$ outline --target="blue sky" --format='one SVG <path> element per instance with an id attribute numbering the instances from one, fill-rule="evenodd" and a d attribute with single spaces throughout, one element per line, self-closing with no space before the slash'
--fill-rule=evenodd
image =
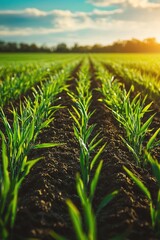
<path id="1" fill-rule="evenodd" d="M 160 18 L 160 0 L 44 0 L 1 0 L 0 5 L 0 40 L 8 41 L 25 42 L 31 43 L 34 42 L 40 45 L 45 44 L 49 46 L 53 46 L 61 42 L 65 42 L 70 46 L 76 43 L 85 45 L 98 43 L 104 45 L 109 44 L 117 40 L 122 40 L 134 38 L 143 39 L 150 37 L 155 37 L 160 42 L 159 26 Z"/>
<path id="2" fill-rule="evenodd" d="M 73 11 L 81 10 L 82 11 L 89 11 L 93 8 L 91 4 L 85 4 L 87 3 L 83 0 L 44 0 L 46 1 L 40 0 L 1 0 L 0 9 L 17 9 L 32 8 L 37 8 L 41 10 L 45 10 L 48 11 L 54 9 L 58 9 L 67 10 L 69 9 Z"/>

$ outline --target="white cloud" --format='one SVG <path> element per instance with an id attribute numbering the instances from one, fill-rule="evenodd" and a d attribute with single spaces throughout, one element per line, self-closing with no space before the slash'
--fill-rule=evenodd
<path id="1" fill-rule="evenodd" d="M 90 3 L 96 6 L 102 7 L 106 7 L 114 5 L 117 5 L 130 6 L 134 8 L 160 8 L 160 3 L 152 2 L 151 2 L 148 0 L 88 0 L 88 3 Z"/>
<path id="2" fill-rule="evenodd" d="M 25 13 L 32 16 L 46 16 L 47 14 L 47 13 L 38 9 L 34 8 L 27 8 L 26 10 L 25 8 L 24 15 Z"/>
<path id="3" fill-rule="evenodd" d="M 0 10 L 0 15 L 21 15 L 36 16 L 46 16 L 47 14 L 47 13 L 38 9 L 34 8 L 27 8 L 23 10 Z"/>
<path id="4" fill-rule="evenodd" d="M 89 12 L 83 12 L 81 11 L 73 12 L 69 10 L 61 10 L 43 11 L 33 8 L 29 8 L 22 10 L 14 10 L 0 11 L 0 36 L 8 38 L 27 36 L 40 36 L 48 38 L 48 36 L 59 34 L 76 33 L 80 36 L 75 39 L 79 43 L 83 38 L 83 42 L 91 42 L 96 41 L 101 43 L 103 38 L 105 42 L 113 40 L 132 38 L 143 38 L 152 36 L 159 38 L 159 31 L 158 33 L 160 18 L 158 4 L 157 2 L 156 8 L 143 8 L 148 4 L 152 4 L 148 1 L 142 0 L 107 0 L 109 1 L 101 0 L 98 1 L 94 0 L 90 0 L 90 2 L 103 3 L 105 2 L 111 4 L 118 2 L 124 5 L 119 5 L 119 8 L 112 10 L 103 10 L 95 9 Z M 88 32 L 87 39 L 80 33 L 85 30 Z M 128 1 L 131 5 L 125 5 Z M 63 41 L 68 41 L 65 37 Z M 93 35 L 90 35 L 91 31 Z M 73 37 L 73 42 L 75 41 Z"/>
<path id="5" fill-rule="evenodd" d="M 123 9 L 117 9 L 110 11 L 104 11 L 96 9 L 92 11 L 94 12 L 91 13 L 91 15 L 103 16 L 101 15 L 105 16 L 103 15 L 107 16 L 116 14 L 121 13 L 123 13 Z"/>
<path id="6" fill-rule="evenodd" d="M 76 31 L 82 29 L 92 28 L 96 28 L 98 23 L 102 20 L 106 22 L 108 21 L 110 16 L 113 16 L 122 13 L 122 9 L 118 9 L 111 11 L 101 11 L 96 9 L 90 12 L 72 12 L 68 10 L 55 10 L 46 12 L 33 8 L 34 9 L 28 8 L 21 11 L 14 10 L 0 11 L 0 27 L 6 27 L 6 31 L 5 32 L 1 30 L 1 35 L 8 35 L 11 30 L 11 36 L 14 32 L 17 36 L 20 30 L 21 22 L 23 22 L 23 27 L 22 31 L 24 32 L 24 29 L 27 29 L 25 35 L 32 34 L 32 32 L 30 29 L 35 28 L 35 32 L 33 34 L 37 34 L 37 29 L 41 28 L 45 32 L 43 28 L 46 28 L 46 31 L 51 31 L 50 29 L 55 32 L 70 31 Z M 34 20 L 36 16 L 36 21 Z M 41 33 L 43 31 L 38 31 Z M 9 31 L 7 29 L 11 29 Z M 36 23 L 36 28 L 35 26 Z"/>
<path id="7" fill-rule="evenodd" d="M 63 31 L 62 29 L 46 28 L 40 28 L 40 27 L 36 29 L 27 27 L 25 28 L 11 28 L 3 26 L 0 26 L 0 35 L 3 36 L 21 36 L 38 35 L 44 35 L 54 33 L 64 32 Z"/>
<path id="8" fill-rule="evenodd" d="M 92 4 L 96 6 L 103 7 L 104 7 L 116 4 L 121 4 L 125 2 L 125 0 L 88 0 L 87 2 Z"/>

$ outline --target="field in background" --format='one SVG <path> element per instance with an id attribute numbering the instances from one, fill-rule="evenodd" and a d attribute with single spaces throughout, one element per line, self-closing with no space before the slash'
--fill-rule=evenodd
<path id="1" fill-rule="evenodd" d="M 73 58 L 81 55 L 79 54 L 55 54 L 49 53 L 51 54 L 41 53 L 0 53 L 0 64 L 3 65 L 9 63 L 7 64 L 17 63 L 21 64 L 22 62 L 25 63 L 39 63 L 37 62 L 45 63 L 50 62 L 50 63 L 54 61 L 55 60 L 60 60 L 64 58 L 67 58 L 67 56 L 73 56 Z"/>
<path id="2" fill-rule="evenodd" d="M 63 56 L 81 56 L 85 55 L 92 56 L 97 56 L 101 58 L 101 59 L 106 58 L 111 59 L 109 60 L 128 61 L 126 60 L 133 61 L 137 61 L 137 59 L 141 61 L 141 60 L 144 61 L 155 62 L 155 64 L 160 61 L 160 54 L 152 54 L 148 53 L 144 54 L 137 54 L 139 53 L 132 54 L 126 53 L 128 54 L 113 54 L 115 53 L 107 54 L 84 54 L 80 54 L 76 53 L 72 54 L 67 54 L 43 53 L 0 53 L 0 61 L 2 65 L 5 61 L 8 62 L 27 61 L 40 61 L 38 60 L 45 61 L 49 61 L 49 62 L 56 58 L 60 59 L 62 55 Z"/>
<path id="3" fill-rule="evenodd" d="M 160 54 L 31 54 L 16 54 L 0 54 L 0 141 L 1 145 L 0 166 L 0 239 L 46 239 L 62 239 L 58 234 L 69 240 L 143 239 L 159 239 L 160 233 L 160 98 Z"/>
<path id="4" fill-rule="evenodd" d="M 93 56 L 101 58 L 102 60 L 105 58 L 116 61 L 136 61 L 134 62 L 141 61 L 154 62 L 156 65 L 160 60 L 160 54 L 149 53 L 143 54 L 136 53 L 134 54 L 125 53 L 121 54 L 122 53 L 116 54 L 113 53 L 109 54 L 98 54 L 83 54 L 73 53 L 67 54 L 43 53 L 0 53 L 0 63 L 2 64 L 6 62 L 15 62 L 28 61 L 32 62 L 33 61 L 38 61 L 49 62 L 54 60 L 59 59 L 64 56 L 68 57 L 66 56 Z"/>

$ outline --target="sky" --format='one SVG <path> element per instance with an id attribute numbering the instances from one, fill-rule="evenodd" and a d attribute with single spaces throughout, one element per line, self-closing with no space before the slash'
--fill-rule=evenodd
<path id="1" fill-rule="evenodd" d="M 35 43 L 39 45 L 55 46 L 59 43 L 65 42 L 69 47 L 77 43 L 81 45 L 88 45 L 99 44 L 106 45 L 114 42 L 118 40 L 125 40 L 134 38 L 142 40 L 147 38 L 154 37 L 160 42 L 160 32 L 159 28 L 160 18 L 160 0 L 44 0 L 0 0 L 0 40 L 5 41 Z"/>

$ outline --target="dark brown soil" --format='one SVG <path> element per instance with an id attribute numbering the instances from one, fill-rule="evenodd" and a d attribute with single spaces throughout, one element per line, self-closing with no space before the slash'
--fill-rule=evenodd
<path id="1" fill-rule="evenodd" d="M 73 132 L 73 123 L 68 110 L 71 109 L 72 102 L 66 92 L 62 92 L 59 97 L 58 103 L 62 104 L 65 107 L 56 112 L 54 120 L 46 130 L 39 135 L 38 142 L 61 142 L 65 145 L 51 149 L 35 151 L 30 154 L 30 158 L 43 156 L 43 160 L 34 166 L 31 172 L 25 180 L 20 191 L 17 217 L 13 236 L 13 240 L 36 239 L 40 239 L 47 240 L 52 239 L 49 235 L 50 231 L 53 230 L 71 240 L 76 240 L 65 201 L 68 197 L 79 207 L 79 200 L 76 193 L 75 182 L 76 173 L 80 171 L 79 166 L 79 147 Z M 91 65 L 93 98 L 91 110 L 97 109 L 92 118 L 91 123 L 97 123 L 94 131 L 94 135 L 100 131 L 103 139 L 102 144 L 108 143 L 101 157 L 103 164 L 101 175 L 93 205 L 95 212 L 98 205 L 105 195 L 115 190 L 119 191 L 118 195 L 104 208 L 97 218 L 98 240 L 107 240 L 119 236 L 115 239 L 146 240 L 151 240 L 158 239 L 151 228 L 151 221 L 149 211 L 149 204 L 147 200 L 135 184 L 129 178 L 123 169 L 125 165 L 144 182 L 150 190 L 153 196 L 156 197 L 157 187 L 154 179 L 151 174 L 150 168 L 143 169 L 136 166 L 132 155 L 123 144 L 120 135 L 124 136 L 124 131 L 119 126 L 112 114 L 98 99 L 102 96 L 94 88 L 98 87 L 95 78 L 93 65 Z M 72 81 L 70 81 L 70 89 L 75 90 L 75 82 L 76 72 L 74 72 Z M 160 124 L 160 119 L 156 119 L 156 126 Z"/>
<path id="2" fill-rule="evenodd" d="M 42 156 L 45 158 L 36 165 L 24 183 L 20 193 L 19 209 L 18 211 L 16 229 L 16 240 L 20 235 L 20 239 L 27 237 L 38 237 L 41 239 L 50 239 L 48 235 L 50 230 L 54 230 L 66 236 L 71 235 L 72 229 L 65 202 L 66 198 L 77 199 L 75 187 L 75 175 L 79 170 L 78 158 L 79 154 L 78 146 L 73 134 L 72 123 L 68 111 L 70 99 L 65 92 L 62 92 L 60 101 L 65 107 L 55 114 L 55 119 L 48 129 L 45 130 L 39 137 L 39 142 L 60 142 L 65 144 L 63 145 L 52 149 L 44 150 L 31 154 L 31 157 Z"/>

